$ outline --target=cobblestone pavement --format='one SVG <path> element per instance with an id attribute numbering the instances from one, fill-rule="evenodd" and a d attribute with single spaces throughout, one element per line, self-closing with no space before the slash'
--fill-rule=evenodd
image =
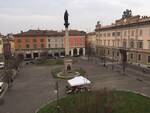
<path id="1" fill-rule="evenodd" d="M 56 94 L 54 93 L 56 80 L 52 77 L 51 72 L 52 67 L 28 65 L 23 67 L 22 68 L 19 73 L 14 82 L 12 87 L 8 90 L 4 97 L 4 102 L 0 107 L 0 113 L 34 113 L 36 109 L 50 101 L 52 101 L 56 99 Z M 86 77 L 92 81 L 92 87 L 94 90 L 98 90 L 103 88 L 116 89 L 121 89 L 126 90 L 137 91 L 144 94 L 148 96 L 150 96 L 150 79 L 146 78 L 145 76 L 137 75 L 137 73 L 131 72 L 133 73 L 128 72 L 127 75 L 122 75 L 117 67 L 116 66 L 114 70 L 111 70 L 108 66 L 107 68 L 100 65 L 98 63 L 84 60 L 80 60 L 79 62 L 73 65 L 73 68 L 80 67 L 85 69 L 86 71 Z M 60 96 L 64 96 L 64 89 L 66 84 L 66 80 L 59 80 L 59 84 Z"/>

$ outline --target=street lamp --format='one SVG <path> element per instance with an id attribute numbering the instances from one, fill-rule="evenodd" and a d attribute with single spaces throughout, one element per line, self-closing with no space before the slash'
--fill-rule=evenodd
<path id="1" fill-rule="evenodd" d="M 103 46 L 103 62 L 104 62 L 103 66 L 105 67 L 106 66 L 106 62 L 105 53 L 105 48 Z"/>
<path id="2" fill-rule="evenodd" d="M 127 59 L 127 50 L 122 48 L 121 50 L 120 48 L 120 52 L 122 57 L 122 64 L 123 74 L 125 74 L 125 71 Z"/>

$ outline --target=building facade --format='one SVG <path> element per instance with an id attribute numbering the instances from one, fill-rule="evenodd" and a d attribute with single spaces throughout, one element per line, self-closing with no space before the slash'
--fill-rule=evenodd
<path id="1" fill-rule="evenodd" d="M 48 56 L 51 57 L 58 56 L 56 57 L 61 56 L 65 56 L 64 42 L 63 44 L 64 40 L 64 36 L 62 32 L 56 32 L 52 35 L 47 36 L 47 42 Z"/>
<path id="2" fill-rule="evenodd" d="M 44 32 L 40 30 L 30 30 L 26 32 L 22 32 L 18 34 L 16 34 L 14 35 L 15 49 L 16 54 L 21 54 L 25 57 L 23 58 L 36 58 L 40 57 L 45 53 L 47 52 L 47 48 L 46 50 L 47 44 L 46 45 L 47 38 L 45 37 L 47 37 L 46 33 L 48 32 Z"/>
<path id="3" fill-rule="evenodd" d="M 87 47 L 85 48 L 89 49 L 89 45 L 90 47 L 95 54 L 96 50 L 96 43 L 97 45 L 96 37 L 96 33 L 94 32 L 89 32 L 91 33 L 87 33 L 86 41 L 86 45 Z M 87 52 L 87 54 L 88 54 L 88 53 Z"/>
<path id="4" fill-rule="evenodd" d="M 3 37 L 4 36 L 0 35 L 0 59 L 4 58 L 3 57 Z"/>
<path id="5" fill-rule="evenodd" d="M 59 31 L 41 30 L 30 30 L 26 32 L 22 32 L 18 34 L 13 35 L 14 37 L 15 46 L 15 50 L 16 54 L 23 54 L 24 56 L 24 58 L 36 58 L 44 56 L 44 55 L 50 57 L 54 57 L 65 56 L 65 33 L 64 31 L 58 32 Z M 70 55 L 85 55 L 85 32 L 81 31 L 74 30 L 70 30 L 69 32 L 69 36 L 70 42 L 69 40 L 70 46 Z"/>
<path id="6" fill-rule="evenodd" d="M 86 33 L 84 31 L 70 30 L 69 31 L 69 50 L 70 48 L 69 54 L 72 56 L 80 56 L 85 55 L 85 41 Z M 66 48 L 65 40 L 65 36 L 64 39 L 64 48 Z"/>
<path id="7" fill-rule="evenodd" d="M 115 21 L 116 22 L 112 24 L 107 26 L 102 26 L 99 21 L 98 23 L 97 23 L 95 31 L 96 31 L 96 40 L 97 54 L 100 56 L 105 56 L 112 59 L 119 61 L 121 61 L 121 58 L 120 49 L 124 49 L 127 50 L 127 59 L 128 63 L 136 64 L 145 66 L 149 67 L 150 65 L 150 17 L 145 16 L 143 17 L 138 16 L 140 15 L 134 16 L 130 15 L 128 16 L 124 16 L 120 19 Z"/>

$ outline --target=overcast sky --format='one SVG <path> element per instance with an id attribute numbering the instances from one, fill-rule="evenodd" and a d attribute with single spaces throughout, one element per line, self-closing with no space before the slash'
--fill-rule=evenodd
<path id="1" fill-rule="evenodd" d="M 150 1 L 148 0 L 0 0 L 0 31 L 2 34 L 13 33 L 17 33 L 21 31 L 21 30 L 25 31 L 29 29 L 48 29 L 59 30 L 64 29 L 64 24 L 63 26 L 64 21 L 63 18 L 64 12 L 67 8 L 69 15 L 70 29 L 78 29 L 88 31 L 93 31 L 95 27 L 96 22 L 99 20 L 103 25 L 110 24 L 116 20 L 117 19 L 121 18 L 122 12 L 126 9 L 130 9 L 132 10 L 134 15 L 138 14 L 150 16 L 150 6 L 149 8 Z"/>

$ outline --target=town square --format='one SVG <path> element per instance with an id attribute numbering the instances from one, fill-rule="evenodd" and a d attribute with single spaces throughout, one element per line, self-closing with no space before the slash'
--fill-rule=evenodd
<path id="1" fill-rule="evenodd" d="M 0 22 L 0 113 L 150 113 L 150 29 L 150 20 L 149 13 L 145 13 L 149 10 L 144 9 L 143 6 L 147 5 L 143 2 L 125 2 L 120 0 L 112 0 L 110 3 L 102 0 L 84 1 L 73 0 L 72 2 L 61 0 L 63 1 L 51 1 L 51 7 L 47 7 L 50 1 L 46 0 L 39 0 L 34 7 L 35 0 L 31 0 L 30 6 L 28 0 L 21 3 L 16 1 L 13 3 L 2 0 L 3 8 L 2 6 L 0 12 L 4 13 L 0 16 L 3 22 Z M 103 9 L 105 12 L 96 10 L 101 9 L 99 6 L 104 7 L 105 3 L 108 9 Z M 141 8 L 141 13 L 137 8 L 139 4 L 144 4 Z M 92 10 L 89 5 L 95 5 Z M 9 10 L 6 4 L 11 6 Z M 109 12 L 107 11 L 109 8 L 113 8 Z M 8 19 L 8 16 L 12 17 L 12 20 Z M 46 17 L 46 12 L 50 14 Z M 133 3 L 138 4 L 134 7 Z M 36 6 L 41 6 L 41 8 L 37 8 Z M 131 7 L 126 7 L 127 4 Z M 51 10 L 49 13 L 47 9 Z"/>

